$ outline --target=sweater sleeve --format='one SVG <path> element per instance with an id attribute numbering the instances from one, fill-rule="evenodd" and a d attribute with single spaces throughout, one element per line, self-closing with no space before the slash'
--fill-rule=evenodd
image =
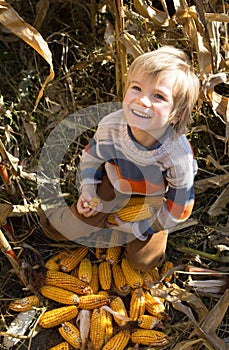
<path id="1" fill-rule="evenodd" d="M 140 233 L 146 236 L 157 232 L 166 229 L 170 229 L 176 226 L 180 223 L 186 221 L 190 216 L 192 212 L 194 204 L 194 178 L 197 171 L 197 163 L 195 159 L 191 159 L 191 161 L 187 161 L 186 167 L 182 167 L 182 168 L 174 166 L 169 170 L 167 178 L 166 177 L 168 183 L 167 186 L 166 197 L 161 208 L 152 219 L 144 220 L 140 221 L 138 229 Z"/>
<path id="2" fill-rule="evenodd" d="M 85 185 L 86 184 L 96 184 L 101 183 L 102 175 L 102 166 L 105 161 L 103 158 L 98 155 L 96 137 L 96 133 L 91 139 L 89 143 L 85 148 L 82 153 L 81 162 L 80 161 L 81 182 L 81 186 Z"/>

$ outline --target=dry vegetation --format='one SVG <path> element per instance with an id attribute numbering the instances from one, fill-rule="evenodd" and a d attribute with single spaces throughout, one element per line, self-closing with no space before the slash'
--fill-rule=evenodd
<path id="1" fill-rule="evenodd" d="M 165 330 L 172 340 L 166 349 L 183 350 L 228 349 L 229 340 L 228 327 L 229 319 L 227 313 L 228 301 L 229 269 L 228 240 L 229 228 L 228 211 L 229 186 L 228 137 L 229 133 L 228 92 L 229 45 L 228 40 L 228 4 L 222 0 L 198 1 L 152 1 L 90 0 L 25 1 L 0 1 L 0 133 L 1 137 L 0 150 L 0 219 L 1 227 L 0 295 L 1 309 L 0 336 L 4 337 L 7 327 L 16 315 L 8 309 L 9 301 L 39 291 L 44 273 L 44 261 L 60 249 L 73 246 L 54 244 L 42 235 L 37 212 L 39 205 L 36 176 L 39 164 L 39 156 L 45 140 L 59 122 L 74 112 L 99 103 L 121 101 L 125 75 L 131 60 L 142 52 L 152 50 L 163 44 L 174 45 L 185 50 L 189 56 L 202 84 L 199 100 L 193 114 L 193 122 L 188 134 L 198 161 L 199 169 L 195 184 L 196 192 L 196 204 L 191 220 L 171 234 L 167 251 L 168 259 L 175 264 L 174 283 L 180 287 L 182 292 L 178 293 L 173 285 L 165 286 L 165 298 L 170 320 Z M 75 180 L 77 173 L 77 158 L 91 133 L 81 135 L 66 156 L 61 167 L 61 181 L 62 195 L 69 204 L 76 199 Z M 21 338 L 14 349 L 47 349 L 60 340 L 54 330 L 39 331 L 35 337 L 35 324 L 30 334 Z M 8 21 L 17 18 L 18 13 L 23 19 L 26 30 L 22 32 L 21 22 Z M 33 43 L 27 35 L 32 28 L 34 34 Z M 42 85 L 48 75 L 50 79 L 48 84 Z M 44 94 L 39 95 L 42 87 Z M 15 13 L 9 5 L 13 6 Z"/>

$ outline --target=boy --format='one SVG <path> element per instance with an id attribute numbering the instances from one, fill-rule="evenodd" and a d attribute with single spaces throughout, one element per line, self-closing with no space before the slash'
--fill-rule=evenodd
<path id="1" fill-rule="evenodd" d="M 126 257 L 135 268 L 142 270 L 149 270 L 163 262 L 167 243 L 168 230 L 188 218 L 191 214 L 194 203 L 194 197 L 193 184 L 197 166 L 193 156 L 191 147 L 185 135 L 186 129 L 191 120 L 191 114 L 199 93 L 199 81 L 197 77 L 192 71 L 186 55 L 183 51 L 170 46 L 164 46 L 152 52 L 146 53 L 136 58 L 131 65 L 127 75 L 126 88 L 122 109 L 108 115 L 102 119 L 93 138 L 82 153 L 81 166 L 81 193 L 77 202 L 69 208 L 50 209 L 41 218 L 41 224 L 45 233 L 50 237 L 57 240 L 70 239 L 76 241 L 81 237 L 91 237 L 108 228 L 120 231 L 121 242 L 126 242 Z M 116 217 L 116 225 L 108 225 L 107 220 L 107 214 L 125 205 L 132 196 L 139 196 L 152 200 L 151 210 L 152 218 L 131 222 L 124 222 Z M 98 200 L 92 208 L 87 204 L 96 198 Z"/>

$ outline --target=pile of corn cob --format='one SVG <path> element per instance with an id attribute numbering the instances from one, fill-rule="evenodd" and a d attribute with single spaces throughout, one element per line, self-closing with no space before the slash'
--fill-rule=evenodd
<path id="1" fill-rule="evenodd" d="M 109 350 L 114 349 L 119 350 L 126 349 L 131 345 L 137 344 L 157 346 L 166 346 L 169 342 L 169 338 L 165 333 L 157 330 L 162 328 L 162 323 L 168 315 L 165 311 L 164 299 L 151 296 L 150 288 L 165 272 L 173 267 L 171 262 L 165 263 L 160 273 L 157 268 L 147 272 L 138 271 L 131 266 L 123 254 L 123 248 L 118 246 L 104 249 L 100 248 L 90 250 L 86 247 L 80 246 L 70 251 L 62 251 L 52 256 L 46 263 L 47 271 L 46 282 L 40 291 L 41 296 L 32 296 L 11 302 L 9 308 L 15 311 L 24 311 L 39 305 L 44 297 L 57 302 L 48 304 L 48 309 L 40 316 L 39 325 L 44 328 L 58 327 L 58 331 L 63 338 L 61 343 L 49 349 L 51 350 L 64 349 L 84 349 L 88 348 L 96 350 Z M 163 288 L 162 283 L 158 283 L 157 288 Z M 168 283 L 171 276 L 164 279 Z"/>

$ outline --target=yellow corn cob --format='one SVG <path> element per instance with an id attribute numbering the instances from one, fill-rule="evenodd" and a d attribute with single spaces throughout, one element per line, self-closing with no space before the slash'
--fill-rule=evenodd
<path id="1" fill-rule="evenodd" d="M 100 291 L 99 290 L 97 294 L 100 295 L 102 295 L 108 297 L 111 295 L 107 292 L 109 291 L 101 290 Z"/>
<path id="2" fill-rule="evenodd" d="M 54 255 L 46 261 L 45 265 L 48 270 L 57 271 L 60 269 L 60 261 L 69 254 L 68 253 L 67 251 L 62 251 Z"/>
<path id="3" fill-rule="evenodd" d="M 157 282 L 155 281 L 159 280 L 160 274 L 159 276 L 159 271 L 157 267 L 153 268 L 153 269 L 149 271 L 150 275 L 152 276 L 153 282 Z"/>
<path id="4" fill-rule="evenodd" d="M 110 302 L 111 298 L 103 295 L 96 294 L 92 294 L 90 295 L 86 295 L 80 296 L 79 301 L 79 308 L 87 310 L 90 310 L 101 307 L 101 306 L 106 305 Z"/>
<path id="5" fill-rule="evenodd" d="M 90 260 L 88 259 L 82 259 L 79 265 L 78 276 L 78 277 L 80 280 L 88 284 L 91 282 L 92 276 L 92 264 Z"/>
<path id="6" fill-rule="evenodd" d="M 128 284 L 132 288 L 138 288 L 143 286 L 143 279 L 139 271 L 132 267 L 126 258 L 123 258 L 121 264 L 122 270 L 125 276 L 126 280 Z"/>
<path id="7" fill-rule="evenodd" d="M 78 313 L 78 308 L 74 305 L 69 305 L 71 306 L 66 306 L 50 310 L 45 312 L 41 317 L 39 321 L 39 324 L 44 328 L 51 328 L 61 324 L 62 323 L 66 321 L 69 321 L 76 317 Z"/>
<path id="8" fill-rule="evenodd" d="M 106 325 L 106 311 L 101 308 L 97 308 L 93 310 L 91 318 L 90 335 L 90 339 L 92 343 L 93 347 L 94 350 L 99 350 L 101 349 L 105 339 Z"/>
<path id="9" fill-rule="evenodd" d="M 76 266 L 70 273 L 71 275 L 77 278 L 78 278 L 78 274 L 79 266 Z"/>
<path id="10" fill-rule="evenodd" d="M 165 313 L 165 308 L 164 304 L 161 299 L 157 297 L 153 297 L 149 292 L 146 292 L 145 295 L 145 307 L 149 314 L 162 318 L 164 317 Z"/>
<path id="11" fill-rule="evenodd" d="M 105 262 L 101 262 L 99 266 L 99 281 L 101 286 L 103 290 L 107 290 L 110 289 L 112 280 L 111 266 L 110 265 L 107 261 L 103 261 Z"/>
<path id="12" fill-rule="evenodd" d="M 141 271 L 141 273 L 143 280 L 143 285 L 145 289 L 147 289 L 151 288 L 154 282 L 153 278 L 149 271 Z"/>
<path id="13" fill-rule="evenodd" d="M 70 346 L 68 342 L 62 342 L 53 347 L 48 350 L 70 350 Z"/>
<path id="14" fill-rule="evenodd" d="M 115 229 L 114 229 L 111 234 L 110 237 L 109 243 L 109 247 L 113 247 L 120 246 L 120 238 L 122 241 L 122 237 L 123 233 Z"/>
<path id="15" fill-rule="evenodd" d="M 90 288 L 87 284 L 76 277 L 60 271 L 47 271 L 46 278 L 46 284 L 56 286 L 73 292 L 79 294 L 87 294 L 91 292 Z"/>
<path id="16" fill-rule="evenodd" d="M 88 252 L 88 248 L 86 247 L 78 247 L 78 248 L 72 251 L 65 257 L 61 260 L 60 265 L 61 270 L 65 272 L 69 272 L 73 270 L 86 255 Z"/>
<path id="17" fill-rule="evenodd" d="M 43 296 L 47 298 L 63 304 L 70 305 L 76 304 L 79 302 L 79 298 L 78 295 L 71 291 L 68 291 L 64 289 L 55 286 L 47 285 L 41 288 L 40 292 Z"/>
<path id="18" fill-rule="evenodd" d="M 123 316 L 128 317 L 128 314 L 126 308 L 122 299 L 118 296 L 110 302 L 110 305 L 111 309 Z M 127 321 L 128 320 L 118 318 L 118 317 L 114 315 L 114 317 L 113 315 L 115 321 L 119 326 L 123 326 L 126 325 Z"/>
<path id="19" fill-rule="evenodd" d="M 149 345 L 153 346 L 166 345 L 169 343 L 167 335 L 164 333 L 159 331 L 142 329 L 136 329 L 131 335 L 131 340 L 133 343 L 137 343 L 143 345 Z"/>
<path id="20" fill-rule="evenodd" d="M 111 313 L 106 311 L 106 323 L 105 340 L 105 344 L 113 335 L 113 319 Z"/>
<path id="21" fill-rule="evenodd" d="M 160 275 L 160 277 L 163 277 L 164 275 L 165 274 L 170 270 L 174 268 L 174 264 L 172 262 L 168 261 L 166 261 L 162 267 Z M 173 276 L 171 273 L 170 275 L 164 278 L 164 281 L 168 283 L 169 282 L 170 282 Z"/>
<path id="22" fill-rule="evenodd" d="M 122 252 L 122 248 L 121 246 L 117 246 L 115 247 L 111 247 L 107 248 L 106 254 L 106 258 L 105 258 L 108 263 L 112 265 L 117 264 L 120 258 Z"/>
<path id="23" fill-rule="evenodd" d="M 160 207 L 162 202 L 163 202 L 163 198 L 159 197 L 153 197 L 137 196 L 139 197 L 134 196 L 132 197 L 131 197 L 126 205 L 126 207 L 137 205 L 144 204 L 150 204 L 157 205 L 157 207 Z"/>
<path id="24" fill-rule="evenodd" d="M 58 329 L 61 336 L 75 349 L 80 349 L 81 347 L 81 342 L 80 333 L 78 329 L 78 328 L 68 321 L 64 322 L 63 322 L 61 327 Z"/>
<path id="25" fill-rule="evenodd" d="M 133 321 L 137 321 L 138 317 L 144 314 L 145 310 L 145 298 L 144 293 L 142 288 L 140 288 L 133 291 L 132 294 L 130 302 L 130 309 L 129 313 L 130 317 Z"/>
<path id="26" fill-rule="evenodd" d="M 156 326 L 161 325 L 161 320 L 160 318 L 156 316 L 148 315 L 144 314 L 144 315 L 139 316 L 138 320 L 138 324 L 140 328 L 147 329 L 152 329 Z"/>
<path id="27" fill-rule="evenodd" d="M 92 277 L 91 281 L 89 285 L 91 289 L 92 293 L 93 294 L 97 294 L 97 293 L 99 289 L 99 281 L 98 266 L 95 264 L 93 264 L 92 267 Z"/>
<path id="28" fill-rule="evenodd" d="M 38 307 L 40 302 L 39 298 L 37 296 L 33 295 L 26 297 L 12 301 L 9 305 L 9 309 L 18 312 L 22 312 L 30 310 L 33 307 Z"/>
<path id="29" fill-rule="evenodd" d="M 103 350 L 124 350 L 128 343 L 130 338 L 130 334 L 129 332 L 125 330 L 121 330 L 106 343 L 102 349 Z"/>
<path id="30" fill-rule="evenodd" d="M 112 273 L 115 286 L 118 292 L 125 295 L 129 293 L 130 291 L 130 287 L 127 282 L 126 279 L 126 278 L 120 265 L 118 264 L 112 266 Z"/>
<path id="31" fill-rule="evenodd" d="M 95 256 L 98 261 L 103 261 L 105 260 L 106 252 L 106 248 L 98 247 L 96 248 L 95 249 Z"/>
<path id="32" fill-rule="evenodd" d="M 93 208 L 97 206 L 97 205 L 101 203 L 100 202 L 99 198 L 95 197 L 94 197 L 89 201 L 91 202 L 84 202 L 83 207 L 86 208 L 87 208 L 87 207 L 92 209 Z"/>
<path id="33" fill-rule="evenodd" d="M 115 213 L 118 217 L 120 219 L 123 221 L 131 222 L 136 221 L 147 219 L 152 217 L 153 215 L 151 211 L 151 205 L 149 204 L 138 204 L 136 205 L 124 207 Z M 108 223 L 116 225 L 116 222 L 114 218 L 114 214 L 109 214 L 107 218 Z"/>

